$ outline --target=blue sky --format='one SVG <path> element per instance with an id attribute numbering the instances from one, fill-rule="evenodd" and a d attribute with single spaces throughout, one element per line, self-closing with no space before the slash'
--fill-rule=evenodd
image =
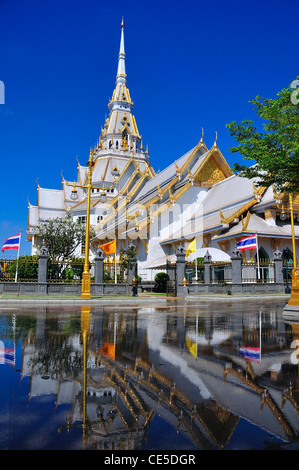
<path id="1" fill-rule="evenodd" d="M 237 158 L 227 150 L 235 144 L 225 125 L 233 120 L 256 119 L 249 101 L 258 95 L 274 98 L 279 90 L 288 86 L 298 76 L 298 28 L 299 4 L 297 0 L 221 1 L 207 2 L 186 0 L 182 2 L 165 0 L 145 2 L 136 1 L 68 0 L 0 0 L 0 80 L 5 84 L 5 103 L 0 105 L 0 151 L 2 174 L 2 196 L 0 200 L 0 242 L 22 230 L 21 254 L 30 254 L 30 243 L 26 241 L 27 213 L 27 199 L 35 205 L 37 197 L 37 178 L 41 187 L 61 189 L 61 172 L 69 181 L 76 178 L 77 157 L 81 164 L 85 164 L 89 155 L 89 150 L 98 140 L 115 84 L 120 37 L 120 22 L 124 16 L 127 84 L 135 104 L 133 110 L 144 145 L 148 144 L 151 163 L 157 172 L 198 144 L 203 127 L 207 147 L 213 146 L 217 130 L 219 147 L 231 167 Z"/>

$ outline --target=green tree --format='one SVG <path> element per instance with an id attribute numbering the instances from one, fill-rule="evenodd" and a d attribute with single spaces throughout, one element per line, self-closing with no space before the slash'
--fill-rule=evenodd
<path id="1" fill-rule="evenodd" d="M 18 268 L 18 280 L 37 280 L 38 276 L 38 256 L 24 255 L 26 256 L 19 256 L 18 260 L 16 259 L 9 263 L 6 270 L 10 278 L 15 278 L 16 269 Z"/>
<path id="2" fill-rule="evenodd" d="M 155 275 L 154 280 L 156 285 L 155 286 L 155 290 L 158 292 L 166 292 L 167 282 L 169 279 L 169 278 L 168 274 L 164 272 L 160 272 Z"/>
<path id="3" fill-rule="evenodd" d="M 129 271 L 133 269 L 135 273 L 136 276 L 137 272 L 137 260 L 136 247 L 132 244 L 133 245 L 129 245 L 128 249 L 126 251 L 122 252 L 122 254 L 120 258 L 120 264 L 121 272 L 124 273 L 124 271 L 127 275 Z"/>
<path id="4" fill-rule="evenodd" d="M 80 220 L 74 221 L 69 216 L 63 219 L 59 218 L 46 220 L 40 227 L 37 234 L 43 241 L 49 252 L 49 278 L 56 279 L 67 277 L 69 281 L 74 276 L 74 274 L 79 275 L 81 274 L 82 266 L 68 266 L 72 263 L 75 251 L 85 239 L 86 227 Z M 94 231 L 90 228 L 90 238 L 94 235 Z"/>
<path id="5" fill-rule="evenodd" d="M 76 249 L 85 239 L 85 225 L 78 221 L 74 222 L 70 217 L 63 218 L 65 219 L 58 218 L 46 220 L 39 228 L 38 235 L 43 241 L 49 252 L 49 256 L 50 260 L 63 262 L 70 259 L 73 256 Z"/>
<path id="6" fill-rule="evenodd" d="M 256 114 L 262 119 L 262 131 L 260 132 L 251 120 L 245 120 L 238 124 L 234 121 L 227 125 L 231 135 L 235 138 L 239 145 L 230 149 L 231 153 L 240 153 L 245 160 L 252 160 L 256 163 L 249 167 L 238 163 L 234 164 L 233 170 L 241 176 L 249 178 L 258 177 L 260 181 L 256 184 L 266 187 L 273 185 L 275 190 L 293 193 L 298 192 L 299 186 L 299 76 L 289 87 L 280 91 L 275 99 L 269 99 L 258 96 L 250 101 Z"/>

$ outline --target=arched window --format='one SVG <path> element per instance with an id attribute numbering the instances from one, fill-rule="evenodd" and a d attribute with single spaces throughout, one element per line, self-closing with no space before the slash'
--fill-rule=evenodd
<path id="1" fill-rule="evenodd" d="M 260 247 L 258 252 L 259 254 L 259 260 L 262 261 L 269 261 L 270 259 L 270 258 L 268 254 L 264 248 L 262 247 Z M 257 261 L 257 256 L 255 253 L 255 261 Z"/>

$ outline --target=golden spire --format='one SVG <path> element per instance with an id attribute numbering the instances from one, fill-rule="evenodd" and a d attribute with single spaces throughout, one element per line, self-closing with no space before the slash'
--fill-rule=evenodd
<path id="1" fill-rule="evenodd" d="M 217 147 L 217 140 L 218 138 L 217 131 L 214 132 L 216 132 L 215 143 L 214 141 L 214 146 Z"/>
<path id="2" fill-rule="evenodd" d="M 204 143 L 203 142 L 204 131 L 202 127 L 202 135 L 200 141 L 200 142 Z"/>

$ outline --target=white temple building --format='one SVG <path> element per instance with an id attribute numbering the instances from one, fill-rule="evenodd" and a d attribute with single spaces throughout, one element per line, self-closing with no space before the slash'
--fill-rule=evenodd
<path id="1" fill-rule="evenodd" d="M 196 247 L 216 247 L 230 254 L 240 239 L 248 235 L 257 234 L 259 242 L 259 257 L 272 260 L 274 251 L 278 248 L 282 252 L 288 247 L 292 253 L 292 241 L 289 200 L 286 195 L 276 194 L 272 187 L 268 188 L 259 187 L 256 182 L 234 175 L 219 148 L 216 137 L 214 145 L 208 150 L 202 136 L 197 145 L 182 156 L 173 155 L 173 163 L 157 174 L 150 163 L 148 149 L 144 149 L 133 111 L 133 104 L 127 84 L 125 61 L 124 26 L 122 21 L 116 85 L 111 99 L 108 104 L 109 116 L 105 121 L 96 146 L 91 151 L 93 162 L 90 219 L 90 225 L 94 228 L 96 235 L 92 241 L 91 258 L 99 245 L 117 239 L 117 257 L 132 241 L 136 244 L 139 267 L 138 272 L 145 280 L 150 278 L 149 268 L 159 267 L 160 261 L 175 254 L 176 247 L 182 242 L 186 249 L 190 242 L 196 238 Z M 41 242 L 36 235 L 36 228 L 43 222 L 50 218 L 70 216 L 86 223 L 87 191 L 78 187 L 78 199 L 75 203 L 71 198 L 72 186 L 62 177 L 62 189 L 48 189 L 38 186 L 36 206 L 29 203 L 27 238 L 32 244 L 32 254 L 37 254 Z M 293 200 L 295 235 L 299 238 L 299 195 Z M 85 184 L 88 168 L 78 162 L 77 181 L 71 184 Z M 249 250 L 242 255 L 251 259 L 256 255 L 254 250 Z M 75 256 L 83 256 L 83 248 Z"/>

